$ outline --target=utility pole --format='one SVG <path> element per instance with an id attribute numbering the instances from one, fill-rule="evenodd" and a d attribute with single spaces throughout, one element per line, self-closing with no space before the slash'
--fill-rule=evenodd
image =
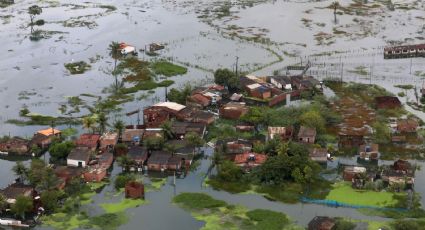
<path id="1" fill-rule="evenodd" d="M 342 63 L 341 68 L 341 84 L 343 81 L 343 75 L 344 67 L 344 63 Z"/>
<path id="2" fill-rule="evenodd" d="M 410 74 L 412 74 L 412 58 L 410 58 Z"/>
<path id="3" fill-rule="evenodd" d="M 238 75 L 238 62 L 239 58 L 240 57 L 236 56 L 236 60 L 235 73 L 237 77 Z"/>

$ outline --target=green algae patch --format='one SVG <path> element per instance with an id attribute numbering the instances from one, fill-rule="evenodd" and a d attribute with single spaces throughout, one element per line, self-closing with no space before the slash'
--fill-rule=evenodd
<path id="1" fill-rule="evenodd" d="M 354 205 L 360 205 L 382 207 L 392 207 L 398 204 L 398 200 L 393 196 L 396 194 L 389 192 L 385 192 L 383 191 L 379 192 L 363 190 L 356 190 L 352 188 L 350 183 L 338 183 L 333 186 L 333 188 L 330 192 L 326 198 L 328 200 L 332 200 L 343 203 Z"/>
<path id="2" fill-rule="evenodd" d="M 185 209 L 191 212 L 192 215 L 195 219 L 206 222 L 202 230 L 229 229 L 251 229 L 255 230 L 266 229 L 274 230 L 289 229 L 304 229 L 302 228 L 291 223 L 291 222 L 285 214 L 269 210 L 261 209 L 248 210 L 244 207 L 240 206 L 228 205 L 225 201 L 217 200 L 206 194 L 202 193 L 182 193 L 173 198 L 173 202 Z"/>
<path id="3" fill-rule="evenodd" d="M 106 213 L 116 213 L 123 212 L 128 209 L 133 208 L 135 208 L 141 205 L 143 205 L 147 203 L 147 201 L 143 199 L 128 199 L 124 198 L 118 203 L 103 203 L 99 205 L 104 209 Z"/>
<path id="4" fill-rule="evenodd" d="M 118 229 L 118 227 L 128 222 L 128 217 L 124 212 L 120 212 L 118 213 L 108 213 L 93 217 L 90 218 L 89 222 L 89 226 L 86 227 L 92 228 L 90 225 L 98 227 L 100 229 L 111 230 Z"/>
<path id="5" fill-rule="evenodd" d="M 80 214 L 78 214 L 57 213 L 47 216 L 42 216 L 41 219 L 43 226 L 46 226 L 61 230 L 69 230 L 73 229 L 82 228 L 88 224 L 89 222 L 88 217 Z"/>
<path id="6" fill-rule="evenodd" d="M 73 75 L 78 74 L 82 74 L 88 70 L 92 69 L 91 68 L 91 65 L 83 61 L 79 61 L 79 62 L 68 63 L 64 65 L 67 70 Z"/>
<path id="7" fill-rule="evenodd" d="M 152 63 L 151 67 L 154 73 L 156 74 L 163 75 L 167 77 L 169 77 L 186 74 L 187 72 L 187 68 L 177 65 L 174 64 L 167 61 L 161 60 L 162 61 L 157 61 L 153 63 Z"/>
<path id="8" fill-rule="evenodd" d="M 163 185 L 167 182 L 167 178 L 151 178 L 150 180 L 151 182 L 148 187 L 147 190 L 147 191 L 156 190 L 160 190 Z"/>

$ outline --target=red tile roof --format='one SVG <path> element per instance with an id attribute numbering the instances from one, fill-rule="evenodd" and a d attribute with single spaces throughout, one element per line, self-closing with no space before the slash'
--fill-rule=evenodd
<path id="1" fill-rule="evenodd" d="M 248 152 L 244 153 L 235 155 L 234 162 L 235 164 L 244 166 L 245 164 L 255 166 L 263 164 L 267 159 L 267 155 L 250 152 Z"/>
<path id="2" fill-rule="evenodd" d="M 76 145 L 78 146 L 82 146 L 92 148 L 96 148 L 99 142 L 101 135 L 97 134 L 82 134 L 75 142 Z"/>

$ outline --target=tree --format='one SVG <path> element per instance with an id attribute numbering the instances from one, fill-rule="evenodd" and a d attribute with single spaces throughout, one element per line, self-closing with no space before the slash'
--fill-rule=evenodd
<path id="1" fill-rule="evenodd" d="M 115 90 L 117 93 L 118 89 L 118 81 L 117 74 L 118 76 L 117 69 L 117 61 L 122 58 L 123 55 L 122 54 L 120 49 L 120 45 L 119 43 L 114 41 L 113 43 L 112 41 L 108 48 L 110 57 L 114 60 L 114 70 L 113 68 L 112 75 L 114 76 L 115 80 Z"/>
<path id="2" fill-rule="evenodd" d="M 12 206 L 11 210 L 15 215 L 19 215 L 22 219 L 23 220 L 25 220 L 25 214 L 33 209 L 33 201 L 31 197 L 27 197 L 22 195 L 19 195 L 16 199 L 15 203 Z"/>
<path id="3" fill-rule="evenodd" d="M 277 154 L 280 155 L 287 155 L 288 153 L 289 147 L 289 143 L 287 142 L 282 142 L 278 144 L 277 149 Z"/>
<path id="4" fill-rule="evenodd" d="M 215 152 L 212 158 L 212 165 L 216 167 L 217 171 L 220 171 L 220 167 L 224 160 L 224 159 L 223 155 L 219 152 Z"/>
<path id="5" fill-rule="evenodd" d="M 240 118 L 242 121 L 247 122 L 254 125 L 257 132 L 259 131 L 259 126 L 265 124 L 267 120 L 266 114 L 268 109 L 263 107 L 251 107 L 249 111 Z"/>
<path id="6" fill-rule="evenodd" d="M 221 163 L 220 170 L 217 176 L 219 180 L 227 182 L 237 182 L 242 178 L 243 174 L 243 172 L 241 168 L 236 165 L 231 161 L 227 160 L 226 160 Z"/>
<path id="7" fill-rule="evenodd" d="M 340 5 L 338 1 L 334 1 L 331 5 L 332 9 L 333 7 L 334 13 L 333 11 L 334 15 L 334 22 L 337 23 L 337 15 L 336 17 L 337 13 L 337 9 L 341 6 Z"/>
<path id="8" fill-rule="evenodd" d="M 7 207 L 8 206 L 7 199 L 4 195 L 0 194 L 0 213 L 2 213 Z"/>
<path id="9" fill-rule="evenodd" d="M 74 143 L 70 141 L 64 141 L 66 142 L 56 143 L 52 144 L 49 148 L 49 152 L 51 156 L 54 160 L 66 159 L 69 154 L 74 147 Z"/>
<path id="10" fill-rule="evenodd" d="M 148 150 L 161 150 L 164 145 L 164 138 L 162 137 L 153 136 L 145 138 L 143 144 L 147 149 Z"/>
<path id="11" fill-rule="evenodd" d="M 113 125 L 115 129 L 118 134 L 118 140 L 121 141 L 122 139 L 122 134 L 124 130 L 125 126 L 123 121 L 122 120 L 118 120 L 116 121 L 115 121 Z"/>
<path id="12" fill-rule="evenodd" d="M 15 175 L 19 177 L 20 182 L 24 183 L 27 180 L 29 172 L 28 168 L 20 161 L 18 161 L 15 166 L 13 166 L 12 170 L 15 174 Z"/>
<path id="13" fill-rule="evenodd" d="M 51 191 L 57 188 L 57 187 L 59 183 L 59 179 L 54 172 L 55 171 L 51 168 L 47 168 L 47 167 L 43 170 L 42 175 L 42 179 L 38 185 L 37 184 L 37 189 L 41 190 L 42 191 Z"/>
<path id="14" fill-rule="evenodd" d="M 314 110 L 309 110 L 301 115 L 300 120 L 301 124 L 307 127 L 311 128 L 315 128 L 318 133 L 323 132 L 325 129 L 325 124 L 326 124 L 325 120 L 318 111 Z"/>
<path id="15" fill-rule="evenodd" d="M 197 148 L 198 148 L 204 145 L 204 141 L 197 133 L 193 132 L 188 132 L 185 137 L 185 139 L 188 143 L 191 146 L 196 148 L 196 150 L 197 152 Z"/>
<path id="16" fill-rule="evenodd" d="M 74 197 L 79 195 L 83 189 L 84 187 L 83 180 L 82 182 L 81 178 L 73 178 L 66 184 L 65 191 L 69 196 Z"/>
<path id="17" fill-rule="evenodd" d="M 119 175 L 116 177 L 114 185 L 117 190 L 121 188 L 124 188 L 127 183 L 131 181 L 134 181 L 136 178 L 134 174 L 121 174 L 123 175 Z"/>
<path id="18" fill-rule="evenodd" d="M 372 126 L 374 129 L 374 139 L 376 143 L 381 144 L 389 143 L 391 139 L 391 131 L 390 129 L 385 123 L 381 122 L 375 122 Z"/>
<path id="19" fill-rule="evenodd" d="M 43 172 L 45 169 L 46 167 L 45 162 L 39 159 L 33 159 L 31 162 L 30 166 L 29 175 L 29 180 L 31 185 L 36 187 L 42 180 Z"/>
<path id="20" fill-rule="evenodd" d="M 33 31 L 34 20 L 36 16 L 36 15 L 40 15 L 42 12 L 42 8 L 37 5 L 33 5 L 28 8 L 28 13 L 30 14 L 31 26 L 30 24 L 31 28 L 31 33 L 32 35 Z"/>
<path id="21" fill-rule="evenodd" d="M 84 117 L 83 120 L 83 128 L 87 129 L 89 131 L 91 130 L 94 134 L 95 125 L 95 121 L 96 123 L 95 119 L 92 118 L 94 117 Z"/>
<path id="22" fill-rule="evenodd" d="M 58 200 L 60 196 L 60 192 L 56 190 L 52 190 L 50 191 L 45 191 L 42 193 L 41 194 L 41 200 L 43 207 L 44 208 L 49 211 L 52 212 L 56 210 L 58 206 Z"/>
<path id="23" fill-rule="evenodd" d="M 180 90 L 174 88 L 170 90 L 167 96 L 168 101 L 175 102 L 181 104 L 186 104 L 186 98 L 191 95 L 192 90 L 193 90 L 191 85 L 189 84 L 185 84 L 183 88 Z"/>
<path id="24" fill-rule="evenodd" d="M 160 127 L 162 130 L 162 134 L 165 139 L 170 139 L 174 138 L 174 134 L 172 129 L 172 125 L 171 121 L 167 121 L 163 123 Z"/>
<path id="25" fill-rule="evenodd" d="M 230 89 L 234 89 L 238 87 L 239 83 L 239 79 L 236 75 L 235 73 L 228 69 L 217 69 L 214 73 L 214 82 L 217 84 L 225 86 Z"/>
<path id="26" fill-rule="evenodd" d="M 122 167 L 123 172 L 124 171 L 128 171 L 126 172 L 130 171 L 130 167 L 136 163 L 126 155 L 122 156 L 120 156 L 117 160 L 120 167 Z"/>
<path id="27" fill-rule="evenodd" d="M 97 123 L 99 127 L 99 131 L 101 135 L 102 134 L 105 132 L 106 128 L 108 125 L 108 118 L 104 112 L 100 112 L 102 113 L 97 114 Z"/>

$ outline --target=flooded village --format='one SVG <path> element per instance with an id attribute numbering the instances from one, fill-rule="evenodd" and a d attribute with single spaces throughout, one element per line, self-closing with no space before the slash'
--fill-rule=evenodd
<path id="1" fill-rule="evenodd" d="M 246 0 L 223 1 L 189 0 L 104 1 L 0 0 L 0 39 L 3 45 L 0 57 L 0 228 L 69 229 L 215 229 L 408 230 L 424 229 L 425 213 L 425 2 L 418 0 Z"/>

